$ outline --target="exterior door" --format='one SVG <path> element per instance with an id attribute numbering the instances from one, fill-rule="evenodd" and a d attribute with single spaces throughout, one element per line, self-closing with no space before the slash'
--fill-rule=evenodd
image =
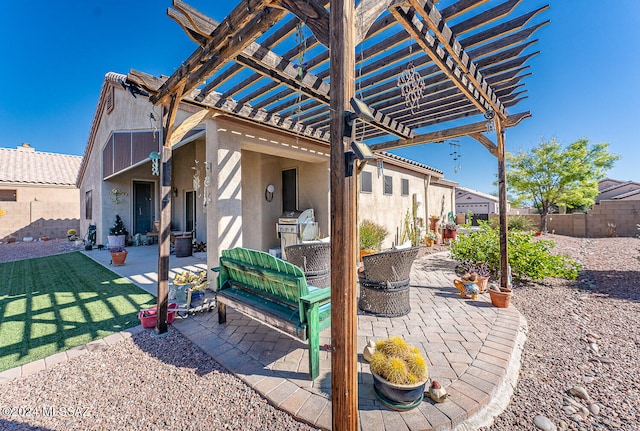
<path id="1" fill-rule="evenodd" d="M 134 196 L 134 215 L 133 220 L 134 230 L 133 235 L 139 233 L 143 235 L 152 230 L 154 218 L 154 182 L 133 182 Z"/>

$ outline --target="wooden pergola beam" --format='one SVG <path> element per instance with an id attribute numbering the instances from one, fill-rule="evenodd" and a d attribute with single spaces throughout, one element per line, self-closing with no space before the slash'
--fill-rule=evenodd
<path id="1" fill-rule="evenodd" d="M 153 104 L 163 103 L 169 95 L 174 94 L 179 86 L 183 86 L 183 92 L 189 93 L 223 66 L 280 19 L 287 12 L 279 9 L 269 8 L 265 0 L 247 0 L 233 10 L 212 33 L 206 43 L 195 51 L 165 82 L 156 94 L 149 98 Z"/>
<path id="2" fill-rule="evenodd" d="M 486 121 L 475 123 L 439 131 L 432 132 L 416 136 L 410 139 L 396 140 L 378 144 L 374 144 L 370 146 L 371 150 L 375 152 L 380 151 L 385 151 L 421 144 L 440 142 L 450 139 L 481 133 L 486 131 Z M 512 127 L 520 123 L 523 119 L 531 117 L 531 113 L 529 111 L 508 116 L 502 126 L 506 128 Z"/>

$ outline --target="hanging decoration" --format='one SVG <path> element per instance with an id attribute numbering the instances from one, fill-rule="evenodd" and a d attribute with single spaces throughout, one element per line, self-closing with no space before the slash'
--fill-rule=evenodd
<path id="1" fill-rule="evenodd" d="M 207 212 L 207 208 L 211 201 L 211 195 L 209 191 L 210 181 L 211 162 L 204 162 L 205 168 L 205 177 L 203 183 L 203 192 L 202 194 L 204 198 L 203 201 L 203 212 Z"/>
<path id="2" fill-rule="evenodd" d="M 202 196 L 200 192 L 200 168 L 198 167 L 199 161 L 195 159 L 195 164 L 190 168 L 195 171 L 194 172 L 193 177 L 193 189 L 199 198 L 200 197 Z"/>
<path id="3" fill-rule="evenodd" d="M 487 121 L 486 125 L 486 129 L 487 133 L 489 133 L 495 131 L 495 125 L 494 121 L 495 113 L 493 110 L 489 109 L 484 114 L 484 116 Z"/>
<path id="4" fill-rule="evenodd" d="M 461 151 L 460 153 L 461 144 L 459 144 L 457 140 L 454 140 L 449 143 L 450 147 L 450 154 L 453 158 L 454 164 L 454 173 L 458 173 L 459 172 L 461 168 L 461 164 L 460 160 L 462 156 Z"/>
<path id="5" fill-rule="evenodd" d="M 159 153 L 154 151 L 150 153 L 149 158 L 151 159 L 152 163 L 152 175 L 159 176 L 159 165 L 160 155 Z"/>
<path id="6" fill-rule="evenodd" d="M 426 88 L 426 85 L 423 78 L 418 71 L 417 71 L 412 59 L 407 63 L 407 67 L 400 75 L 397 80 L 397 87 L 401 89 L 401 94 L 405 100 L 405 106 L 409 107 L 413 115 L 420 108 L 420 101 Z M 411 56 L 412 52 L 412 48 L 410 45 L 409 50 Z"/>

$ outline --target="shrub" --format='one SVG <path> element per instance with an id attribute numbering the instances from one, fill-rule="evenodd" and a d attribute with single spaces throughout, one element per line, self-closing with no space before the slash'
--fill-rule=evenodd
<path id="1" fill-rule="evenodd" d="M 363 220 L 360 225 L 359 229 L 360 245 L 360 249 L 364 250 L 367 249 L 374 249 L 379 250 L 381 247 L 384 240 L 388 234 L 388 232 L 385 227 L 370 220 Z"/>
<path id="2" fill-rule="evenodd" d="M 556 245 L 552 240 L 536 240 L 528 233 L 515 231 L 509 234 L 508 252 L 509 262 L 512 272 L 512 276 L 519 279 L 529 278 L 533 280 L 542 280 L 548 277 L 560 277 L 570 279 L 576 279 L 581 265 L 565 255 L 553 255 L 550 250 Z M 458 236 L 457 240 L 451 245 L 451 252 L 454 259 L 460 262 L 477 264 L 486 263 L 492 275 L 497 276 L 500 265 L 499 227 L 491 227 L 488 222 L 480 222 L 480 230 Z"/>
<path id="3" fill-rule="evenodd" d="M 532 220 L 526 216 L 522 215 L 508 215 L 508 227 L 509 231 L 532 231 L 534 228 L 534 224 Z"/>

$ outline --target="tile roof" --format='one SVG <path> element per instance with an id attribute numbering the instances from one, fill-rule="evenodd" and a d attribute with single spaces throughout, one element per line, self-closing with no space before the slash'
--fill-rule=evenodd
<path id="1" fill-rule="evenodd" d="M 0 182 L 35 184 L 44 184 L 75 185 L 76 180 L 82 157 L 70 155 L 49 153 L 45 152 L 37 152 L 34 148 L 22 146 L 16 149 L 4 148 L 0 148 Z"/>

